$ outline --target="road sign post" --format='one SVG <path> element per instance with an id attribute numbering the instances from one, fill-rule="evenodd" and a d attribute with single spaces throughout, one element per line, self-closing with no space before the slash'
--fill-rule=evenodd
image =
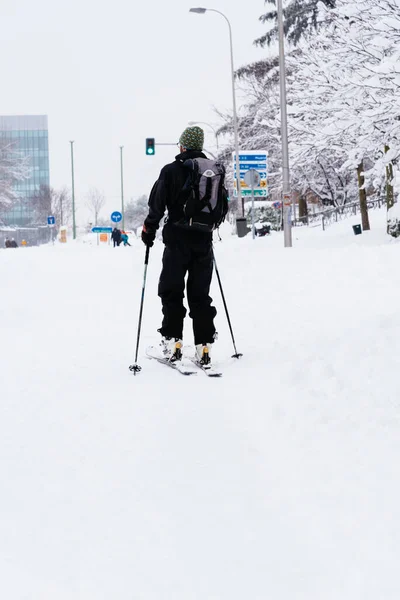
<path id="1" fill-rule="evenodd" d="M 55 241 L 54 234 L 55 221 L 55 217 L 53 216 L 48 216 L 47 218 L 47 222 L 49 227 L 51 231 L 51 240 L 54 246 Z"/>
<path id="2" fill-rule="evenodd" d="M 97 226 L 92 228 L 92 232 L 97 234 L 97 245 L 99 245 L 100 240 L 104 242 L 104 238 L 100 238 L 101 235 L 107 234 L 107 239 L 109 234 L 113 233 L 112 232 L 112 227 L 107 227 Z"/>
<path id="3" fill-rule="evenodd" d="M 260 172 L 252 168 L 247 170 L 244 176 L 244 180 L 245 184 L 251 188 L 251 192 L 252 204 L 251 209 L 252 231 L 252 238 L 255 239 L 255 231 L 254 208 L 254 192 L 255 188 L 260 186 L 261 178 Z"/>

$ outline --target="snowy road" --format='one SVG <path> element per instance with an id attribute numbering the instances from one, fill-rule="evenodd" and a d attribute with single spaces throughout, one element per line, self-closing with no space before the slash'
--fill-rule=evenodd
<path id="1" fill-rule="evenodd" d="M 2 596 L 8 600 L 270 600 L 398 600 L 400 593 L 400 535 L 398 466 L 400 455 L 398 374 L 400 369 L 400 245 L 383 235 L 383 212 L 371 215 L 373 230 L 355 238 L 348 220 L 328 230 L 296 230 L 293 250 L 283 250 L 281 237 L 240 240 L 227 237 L 216 245 L 216 254 L 238 346 L 244 357 L 234 365 L 228 358 L 233 351 L 218 288 L 212 294 L 219 312 L 217 326 L 220 335 L 214 357 L 227 365 L 222 379 L 209 380 L 202 373 L 187 379 L 142 356 L 145 345 L 157 342 L 160 312 L 156 291 L 162 247 L 158 243 L 151 252 L 146 293 L 140 361 L 144 371 L 134 378 L 127 366 L 133 361 L 145 248 L 138 242 L 130 248 L 101 248 L 85 244 L 0 251 L 0 307 L 1 329 L 0 364 L 0 576 Z M 184 337 L 192 344 L 189 322 Z"/>

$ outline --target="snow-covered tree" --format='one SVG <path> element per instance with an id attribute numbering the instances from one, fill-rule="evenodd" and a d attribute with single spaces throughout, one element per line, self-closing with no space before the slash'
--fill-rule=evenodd
<path id="1" fill-rule="evenodd" d="M 138 228 L 142 226 L 145 219 L 148 213 L 148 199 L 147 195 L 143 195 L 135 199 L 128 202 L 125 208 L 125 221 L 127 228 L 128 228 L 134 231 Z"/>
<path id="2" fill-rule="evenodd" d="M 328 9 L 335 8 L 336 0 L 289 0 L 284 7 L 284 32 L 290 44 L 297 45 L 301 38 L 305 36 L 317 28 L 323 21 L 323 15 L 321 18 L 321 5 Z M 272 27 L 263 35 L 259 38 L 255 40 L 255 44 L 263 47 L 270 44 L 278 38 L 277 13 L 276 7 L 261 16 L 259 20 L 263 23 L 272 23 Z M 276 0 L 265 0 L 266 4 L 276 5 Z"/>
<path id="3" fill-rule="evenodd" d="M 55 217 L 57 227 L 64 225 L 69 225 L 72 217 L 72 200 L 68 189 L 64 187 L 58 190 L 43 184 L 38 191 L 36 191 L 30 201 L 33 211 L 33 223 L 38 224 L 47 224 L 47 217 L 51 215 Z"/>
<path id="4" fill-rule="evenodd" d="M 360 190 L 360 200 L 366 185 L 373 183 L 376 188 L 381 188 L 388 161 L 397 161 L 400 149 L 398 144 L 400 107 L 399 102 L 400 81 L 397 66 L 400 55 L 399 42 L 400 23 L 399 14 L 399 2 L 367 0 L 361 1 L 337 0 L 336 8 L 327 17 L 328 25 L 321 34 L 313 37 L 295 62 L 298 68 L 295 76 L 289 83 L 294 98 L 291 124 L 302 136 L 291 135 L 297 146 L 297 152 L 308 157 L 314 152 L 326 154 L 328 149 L 338 149 L 347 156 L 340 169 L 360 174 L 360 165 L 370 164 L 365 174 L 366 182 Z"/>
<path id="5" fill-rule="evenodd" d="M 341 206 L 359 197 L 361 207 L 366 207 L 365 193 L 387 194 L 389 209 L 394 203 L 400 150 L 400 4 L 400 0 L 336 0 L 332 2 L 317 2 L 305 0 L 300 4 L 295 1 L 286 3 L 288 39 L 298 44 L 295 48 L 290 43 L 287 48 L 287 85 L 290 165 L 292 188 L 298 192 L 303 200 L 309 195 L 319 198 L 323 204 Z M 239 112 L 240 148 L 256 149 L 264 147 L 269 150 L 271 171 L 269 184 L 272 192 L 280 190 L 281 156 L 278 59 L 272 57 L 238 69 L 237 77 L 246 98 Z M 224 115 L 220 132 L 227 135 L 228 143 L 226 150 L 228 157 L 233 145 L 232 120 L 230 115 Z M 302 16 L 307 16 L 307 28 L 300 26 Z M 367 212 L 364 225 L 367 227 Z"/>
<path id="6" fill-rule="evenodd" d="M 31 176 L 31 170 L 29 158 L 23 155 L 17 148 L 15 142 L 0 138 L 0 210 L 9 209 L 18 198 L 18 195 L 14 187 L 15 183 L 27 179 Z"/>
<path id="7" fill-rule="evenodd" d="M 86 206 L 89 210 L 93 216 L 94 220 L 94 225 L 97 226 L 98 222 L 99 215 L 101 211 L 105 204 L 106 200 L 104 194 L 94 187 L 92 187 L 89 191 L 86 197 Z"/>

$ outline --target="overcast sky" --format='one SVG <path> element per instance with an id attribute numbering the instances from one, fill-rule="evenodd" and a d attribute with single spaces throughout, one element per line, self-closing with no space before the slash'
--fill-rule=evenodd
<path id="1" fill-rule="evenodd" d="M 126 200 L 148 193 L 162 166 L 174 158 L 177 147 L 156 147 L 156 156 L 145 156 L 145 137 L 154 137 L 157 142 L 176 142 L 189 120 L 197 120 L 217 124 L 213 106 L 230 111 L 232 103 L 228 26 L 220 15 L 213 13 L 198 15 L 187 12 L 192 5 L 216 8 L 226 14 L 232 24 L 235 68 L 268 55 L 267 51 L 255 47 L 252 41 L 266 29 L 257 19 L 265 10 L 264 0 L 208 0 L 154 0 L 144 3 L 133 0 L 115 0 L 108 2 L 89 0 L 2 0 L 0 9 L 2 32 L 0 44 L 2 60 L 2 87 L 0 114 L 48 114 L 49 120 L 51 186 L 71 186 L 70 139 L 75 141 L 75 184 L 79 223 L 86 221 L 85 196 L 90 187 L 98 187 L 107 196 L 107 207 L 102 216 L 120 208 L 120 146 L 124 145 L 124 183 Z M 213 132 L 205 126 L 206 144 L 211 150 L 215 147 Z"/>

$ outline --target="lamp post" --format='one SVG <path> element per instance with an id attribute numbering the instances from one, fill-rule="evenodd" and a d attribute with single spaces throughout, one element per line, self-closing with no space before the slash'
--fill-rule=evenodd
<path id="1" fill-rule="evenodd" d="M 189 121 L 188 123 L 190 126 L 198 124 L 202 124 L 208 126 L 213 132 L 215 137 L 216 145 L 217 153 L 219 148 L 218 143 L 218 138 L 216 129 L 210 124 L 206 122 L 198 121 Z"/>
<path id="2" fill-rule="evenodd" d="M 189 12 L 200 14 L 204 14 L 206 11 L 218 13 L 226 20 L 229 29 L 230 51 L 231 72 L 232 88 L 233 113 L 234 135 L 236 162 L 236 172 L 237 194 L 239 204 L 242 209 L 242 216 L 244 216 L 244 202 L 242 198 L 240 182 L 239 150 L 239 144 L 238 127 L 236 106 L 235 85 L 234 65 L 233 58 L 233 52 L 232 33 L 230 21 L 228 19 L 225 14 L 216 9 L 202 8 L 190 8 Z"/>
<path id="3" fill-rule="evenodd" d="M 125 231 L 125 224 L 124 203 L 124 198 L 123 177 L 123 146 L 120 146 L 120 162 L 121 182 L 121 202 L 122 222 L 122 230 Z"/>
<path id="4" fill-rule="evenodd" d="M 70 141 L 71 149 L 71 164 L 72 186 L 72 207 L 73 229 L 73 238 L 75 241 L 76 237 L 76 227 L 75 206 L 75 200 L 74 179 L 74 156 L 73 147 L 74 141 Z"/>
<path id="5" fill-rule="evenodd" d="M 278 31 L 279 33 L 279 59 L 280 81 L 280 98 L 281 120 L 282 161 L 283 189 L 283 198 L 282 196 L 283 208 L 284 240 L 284 247 L 292 247 L 291 212 L 291 197 L 290 182 L 289 161 L 288 142 L 287 119 L 286 84 L 285 64 L 284 43 L 283 11 L 282 0 L 277 0 Z"/>

